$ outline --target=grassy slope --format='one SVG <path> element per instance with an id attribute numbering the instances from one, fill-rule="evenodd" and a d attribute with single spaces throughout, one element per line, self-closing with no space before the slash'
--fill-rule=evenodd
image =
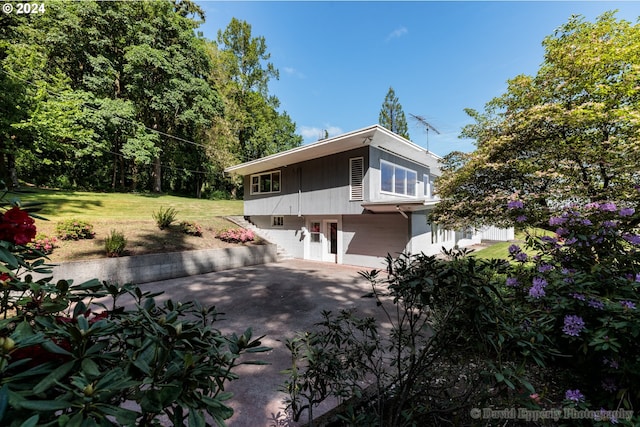
<path id="1" fill-rule="evenodd" d="M 529 250 L 524 247 L 526 236 L 525 231 L 520 231 L 516 233 L 514 241 L 497 243 L 485 248 L 472 253 L 472 256 L 484 259 L 509 259 L 508 247 L 514 244 L 519 245 L 524 251 L 530 255 L 535 255 L 534 251 Z M 532 230 L 528 230 L 528 232 L 535 236 L 543 236 L 545 235 L 554 236 L 554 233 L 546 230 L 536 228 Z"/>
<path id="2" fill-rule="evenodd" d="M 128 241 L 127 247 L 128 255 L 227 247 L 231 245 L 214 238 L 217 231 L 235 226 L 222 217 L 232 215 L 242 215 L 242 201 L 215 201 L 163 195 L 151 195 L 116 193 L 99 193 L 35 189 L 31 192 L 17 195 L 22 202 L 35 201 L 46 203 L 38 213 L 49 221 L 36 220 L 36 226 L 39 232 L 54 237 L 56 223 L 61 220 L 71 218 L 87 221 L 93 225 L 96 235 L 94 239 L 74 241 L 59 241 L 58 246 L 50 256 L 51 261 L 55 262 L 105 257 L 104 238 L 113 230 L 123 232 Z M 177 212 L 176 222 L 167 230 L 159 230 L 151 215 L 161 208 L 173 207 Z M 180 232 L 176 224 L 182 220 L 196 222 L 203 227 L 203 237 L 190 236 Z"/>
<path id="3" fill-rule="evenodd" d="M 34 189 L 27 193 L 22 193 L 17 196 L 23 201 L 35 201 L 44 202 L 45 206 L 39 214 L 53 221 L 66 218 L 77 217 L 90 221 L 113 220 L 147 220 L 152 218 L 152 214 L 161 207 L 172 207 L 176 209 L 180 220 L 200 220 L 206 218 L 234 215 L 242 215 L 242 200 L 221 200 L 217 201 L 165 195 L 118 193 L 101 193 Z"/>

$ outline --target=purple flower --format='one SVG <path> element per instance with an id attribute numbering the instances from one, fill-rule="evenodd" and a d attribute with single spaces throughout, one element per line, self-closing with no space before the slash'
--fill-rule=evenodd
<path id="1" fill-rule="evenodd" d="M 610 392 L 614 392 L 617 390 L 617 386 L 612 378 L 607 378 L 601 382 L 601 388 L 605 391 Z"/>
<path id="2" fill-rule="evenodd" d="M 626 300 L 622 301 L 620 301 L 620 305 L 621 304 L 623 308 L 628 309 L 634 310 L 636 307 L 636 306 L 633 302 Z"/>
<path id="3" fill-rule="evenodd" d="M 600 207 L 599 203 L 596 202 L 592 202 L 587 204 L 584 206 L 586 209 L 598 209 Z"/>
<path id="4" fill-rule="evenodd" d="M 543 236 L 540 240 L 546 243 L 556 244 L 558 240 L 556 238 L 549 236 Z"/>
<path id="5" fill-rule="evenodd" d="M 614 369 L 618 369 L 619 367 L 619 365 L 617 361 L 613 359 L 610 360 L 606 358 L 603 358 L 603 364 L 609 367 Z"/>
<path id="6" fill-rule="evenodd" d="M 560 225 L 564 224 L 567 220 L 567 218 L 565 217 L 551 217 L 549 220 L 549 225 L 553 225 L 552 226 L 556 225 Z"/>
<path id="7" fill-rule="evenodd" d="M 548 264 L 542 264 L 538 266 L 538 271 L 541 273 L 547 272 L 553 270 L 554 268 L 552 265 Z"/>
<path id="8" fill-rule="evenodd" d="M 616 228 L 618 225 L 618 221 L 612 220 L 606 220 L 602 222 L 602 226 L 605 228 Z"/>
<path id="9" fill-rule="evenodd" d="M 619 211 L 619 216 L 623 217 L 630 216 L 634 215 L 635 211 L 635 209 L 633 208 L 624 208 Z"/>
<path id="10" fill-rule="evenodd" d="M 603 204 L 602 203 L 599 207 L 599 210 L 605 212 L 614 212 L 618 210 L 616 205 L 614 204 L 616 203 L 608 202 Z"/>
<path id="11" fill-rule="evenodd" d="M 515 259 L 520 262 L 525 262 L 528 260 L 528 256 L 526 253 L 522 252 L 519 253 L 515 255 Z"/>
<path id="12" fill-rule="evenodd" d="M 513 201 L 509 201 L 507 205 L 508 209 L 520 209 L 524 207 L 524 205 L 522 201 L 518 200 L 511 200 Z"/>
<path id="13" fill-rule="evenodd" d="M 556 229 L 556 233 L 558 236 L 562 236 L 568 233 L 568 230 L 565 228 L 559 227 L 561 228 Z"/>
<path id="14" fill-rule="evenodd" d="M 521 252 L 521 248 L 517 245 L 513 244 L 509 246 L 508 251 L 511 255 L 514 255 Z"/>
<path id="15" fill-rule="evenodd" d="M 601 310 L 604 308 L 604 304 L 600 301 L 594 299 L 590 299 L 588 303 L 589 306 L 593 308 Z"/>
<path id="16" fill-rule="evenodd" d="M 577 389 L 575 390 L 567 390 L 565 393 L 565 399 L 575 402 L 578 402 L 584 400 L 585 396 Z"/>
<path id="17" fill-rule="evenodd" d="M 630 243 L 635 245 L 639 245 L 640 243 L 640 237 L 639 235 L 631 234 L 625 234 L 623 237 L 624 239 Z"/>
<path id="18" fill-rule="evenodd" d="M 585 324 L 583 320 L 580 316 L 574 315 L 566 315 L 564 319 L 564 325 L 562 330 L 565 334 L 571 336 L 579 336 L 580 332 L 585 328 Z"/>
<path id="19" fill-rule="evenodd" d="M 506 280 L 506 285 L 512 287 L 518 286 L 519 284 L 519 282 L 517 278 L 512 277 L 508 277 Z"/>
<path id="20" fill-rule="evenodd" d="M 573 293 L 569 295 L 575 299 L 582 301 L 585 301 L 586 299 L 584 295 L 579 293 Z"/>
<path id="21" fill-rule="evenodd" d="M 521 215 L 516 218 L 516 222 L 520 222 L 519 223 L 527 221 L 527 216 L 523 215 Z"/>
<path id="22" fill-rule="evenodd" d="M 578 241 L 578 239 L 574 237 L 572 237 L 565 240 L 564 244 L 570 246 L 574 244 Z"/>
<path id="23" fill-rule="evenodd" d="M 529 296 L 530 296 L 537 299 L 542 297 L 545 296 L 545 292 L 544 288 L 547 286 L 547 282 L 544 278 L 535 277 L 533 280 L 533 284 L 529 290 Z"/>
<path id="24" fill-rule="evenodd" d="M 640 273 L 637 273 L 635 276 L 635 280 L 636 282 L 640 282 Z"/>
<path id="25" fill-rule="evenodd" d="M 590 226 L 594 224 L 588 219 L 584 219 L 581 221 L 582 225 L 586 226 Z"/>

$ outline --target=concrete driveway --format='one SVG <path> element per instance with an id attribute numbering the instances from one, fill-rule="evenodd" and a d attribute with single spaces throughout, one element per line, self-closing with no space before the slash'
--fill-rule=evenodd
<path id="1" fill-rule="evenodd" d="M 242 333 L 248 326 L 253 328 L 254 337 L 266 335 L 262 344 L 274 348 L 267 353 L 257 354 L 258 358 L 271 364 L 264 366 L 248 365 L 239 367 L 236 372 L 241 378 L 230 383 L 228 389 L 235 394 L 230 403 L 236 413 L 227 423 L 232 427 L 291 426 L 300 425 L 289 420 L 283 410 L 283 394 L 277 390 L 286 378 L 280 372 L 290 366 L 290 354 L 284 344 L 285 339 L 293 336 L 296 331 L 309 330 L 322 319 L 321 312 L 326 309 L 337 313 L 340 309 L 356 308 L 361 315 L 380 317 L 382 313 L 373 300 L 361 296 L 371 291 L 371 287 L 358 273 L 366 268 L 296 260 L 285 261 L 144 284 L 140 287 L 145 290 L 164 291 L 164 295 L 157 297 L 158 302 L 169 298 L 175 301 L 197 300 L 204 306 L 216 305 L 217 310 L 226 314 L 216 325 L 223 333 Z M 314 418 L 332 408 L 330 403 L 314 409 Z"/>

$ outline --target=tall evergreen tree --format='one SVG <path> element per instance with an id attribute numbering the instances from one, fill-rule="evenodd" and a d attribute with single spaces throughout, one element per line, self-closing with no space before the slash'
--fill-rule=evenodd
<path id="1" fill-rule="evenodd" d="M 379 124 L 393 132 L 407 139 L 410 139 L 405 115 L 401 105 L 395 93 L 394 89 L 390 87 L 383 104 L 379 116 Z"/>

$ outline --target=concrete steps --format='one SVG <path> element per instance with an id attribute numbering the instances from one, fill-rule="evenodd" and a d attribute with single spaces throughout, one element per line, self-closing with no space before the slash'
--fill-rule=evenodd
<path id="1" fill-rule="evenodd" d="M 268 231 L 257 227 L 252 222 L 248 221 L 242 216 L 228 216 L 224 218 L 238 226 L 252 231 L 259 237 L 263 240 L 271 244 L 275 244 L 277 249 L 276 252 L 278 260 L 293 259 L 293 256 L 287 253 L 285 249 L 273 241 Z"/>

